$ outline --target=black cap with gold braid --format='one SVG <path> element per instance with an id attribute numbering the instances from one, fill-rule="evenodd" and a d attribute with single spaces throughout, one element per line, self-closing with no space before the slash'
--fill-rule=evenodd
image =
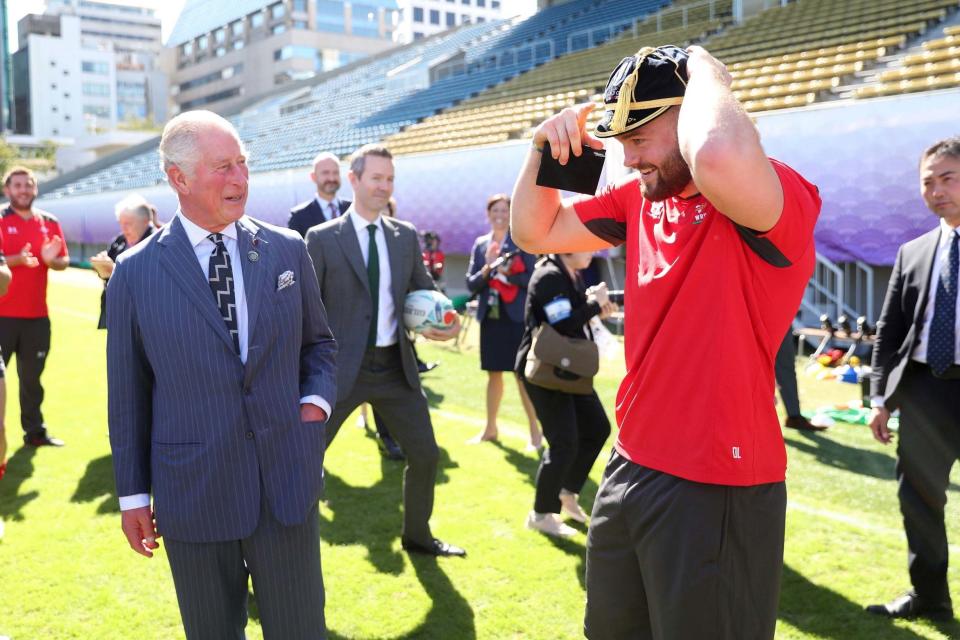
<path id="1" fill-rule="evenodd" d="M 601 138 L 616 136 L 640 127 L 663 113 L 672 106 L 681 104 L 686 88 L 686 66 L 688 55 L 686 51 L 672 44 L 659 47 L 644 47 L 634 55 L 623 59 L 610 76 L 604 92 L 604 103 L 607 111 L 593 133 Z"/>

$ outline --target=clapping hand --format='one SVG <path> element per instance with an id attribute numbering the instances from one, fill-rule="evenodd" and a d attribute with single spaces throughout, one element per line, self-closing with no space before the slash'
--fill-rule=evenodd
<path id="1" fill-rule="evenodd" d="M 44 263 L 48 266 L 59 256 L 63 247 L 63 240 L 58 236 L 50 236 L 44 240 L 41 249 L 41 257 Z"/>
<path id="2" fill-rule="evenodd" d="M 26 243 L 17 254 L 12 255 L 8 257 L 8 263 L 11 267 L 22 266 L 30 268 L 36 267 L 40 264 L 38 260 L 31 251 L 31 243 Z"/>
<path id="3" fill-rule="evenodd" d="M 500 243 L 493 240 L 492 239 L 489 243 L 485 253 L 486 264 L 489 265 L 496 260 L 500 253 L 501 248 Z"/>
<path id="4" fill-rule="evenodd" d="M 109 279 L 115 266 L 113 261 L 104 250 L 90 258 L 90 263 L 92 267 L 101 278 L 105 280 Z"/>

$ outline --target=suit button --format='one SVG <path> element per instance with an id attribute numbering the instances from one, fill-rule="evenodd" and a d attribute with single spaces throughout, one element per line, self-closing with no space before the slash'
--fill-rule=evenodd
<path id="1" fill-rule="evenodd" d="M 243 395 L 245 396 L 249 396 L 252 394 L 252 390 L 249 388 L 244 388 L 243 391 Z"/>
<path id="2" fill-rule="evenodd" d="M 246 439 L 251 440 L 254 438 L 254 433 L 251 429 L 251 431 L 247 431 L 245 435 L 246 437 Z"/>

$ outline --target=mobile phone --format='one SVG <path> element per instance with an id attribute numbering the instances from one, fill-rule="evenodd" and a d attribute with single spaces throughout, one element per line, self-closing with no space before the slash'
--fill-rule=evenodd
<path id="1" fill-rule="evenodd" d="M 558 160 L 552 157 L 550 143 L 545 143 L 536 185 L 591 195 L 596 193 L 605 160 L 605 150 L 592 148 L 584 145 L 580 156 L 575 156 L 570 152 L 566 165 L 561 165 Z"/>

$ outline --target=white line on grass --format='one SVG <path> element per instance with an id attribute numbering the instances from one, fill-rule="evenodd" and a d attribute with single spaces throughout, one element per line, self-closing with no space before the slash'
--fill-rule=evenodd
<path id="1" fill-rule="evenodd" d="M 447 410 L 432 408 L 431 415 L 439 416 L 449 420 L 463 423 L 467 423 L 482 427 L 486 426 L 486 419 L 459 413 Z M 499 434 L 508 436 L 511 438 L 526 441 L 530 438 L 524 426 L 498 419 L 497 421 Z"/>

